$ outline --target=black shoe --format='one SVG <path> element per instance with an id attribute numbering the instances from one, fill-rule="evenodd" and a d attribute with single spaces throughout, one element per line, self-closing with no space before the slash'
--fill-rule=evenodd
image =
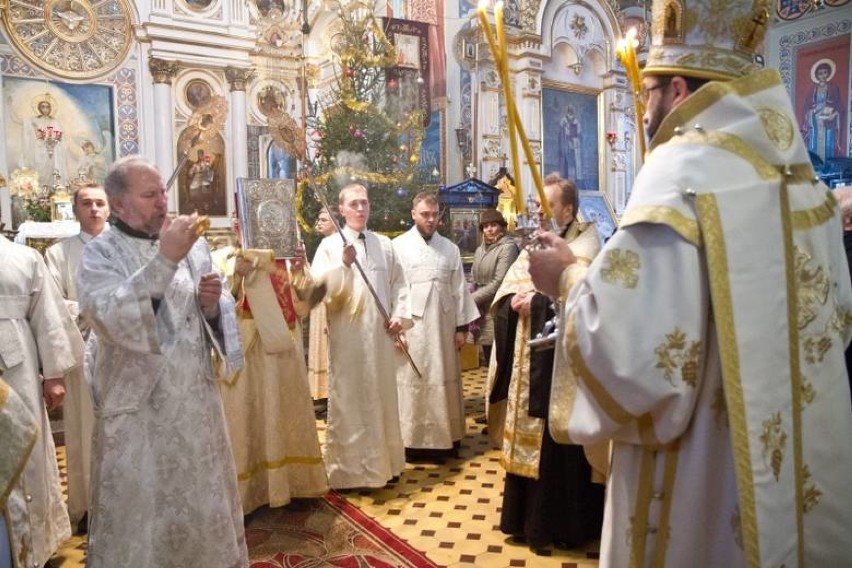
<path id="1" fill-rule="evenodd" d="M 86 512 L 77 524 L 75 534 L 80 535 L 86 535 L 88 531 L 88 513 Z"/>
<path id="2" fill-rule="evenodd" d="M 474 421 L 477 425 L 478 424 L 484 425 L 488 423 L 486 414 L 481 414 L 474 417 Z"/>

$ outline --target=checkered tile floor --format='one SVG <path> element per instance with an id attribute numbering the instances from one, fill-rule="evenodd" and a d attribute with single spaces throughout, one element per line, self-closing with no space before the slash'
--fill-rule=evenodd
<path id="1" fill-rule="evenodd" d="M 464 372 L 464 390 L 468 420 L 468 434 L 463 440 L 459 459 L 447 459 L 442 463 L 428 463 L 408 464 L 398 483 L 382 489 L 343 492 L 346 499 L 440 565 L 451 567 L 474 566 L 486 568 L 516 567 L 545 568 L 586 568 L 598 566 L 598 545 L 575 551 L 545 550 L 545 556 L 533 554 L 525 545 L 511 544 L 498 529 L 504 479 L 504 472 L 499 463 L 499 452 L 491 448 L 489 441 L 481 432 L 482 426 L 473 423 L 473 416 L 483 412 L 483 390 L 485 379 L 485 368 Z M 53 566 L 81 567 L 84 542 L 80 537 L 75 537 L 62 548 L 53 562 Z M 324 433 L 324 423 L 318 421 L 321 437 Z M 60 448 L 60 461 L 64 462 L 64 448 Z"/>

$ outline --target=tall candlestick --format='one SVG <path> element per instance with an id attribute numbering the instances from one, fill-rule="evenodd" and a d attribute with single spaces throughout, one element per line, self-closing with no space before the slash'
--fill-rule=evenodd
<path id="1" fill-rule="evenodd" d="M 625 68 L 627 77 L 631 84 L 633 96 L 635 116 L 635 121 L 638 134 L 640 153 L 640 159 L 644 159 L 646 148 L 643 117 L 644 113 L 644 102 L 642 101 L 641 92 L 642 87 L 637 58 L 635 49 L 638 45 L 635 28 L 630 28 L 623 39 L 619 40 L 617 47 L 617 57 Z"/>
<path id="2" fill-rule="evenodd" d="M 494 11 L 497 41 L 500 57 L 499 68 L 506 106 L 510 143 L 510 147 L 515 184 L 514 199 L 517 213 L 522 215 L 526 212 L 522 187 L 520 162 L 518 152 L 517 128 L 521 125 L 515 121 L 515 115 L 512 111 L 514 104 L 514 99 L 508 65 L 508 55 L 503 22 L 503 3 L 500 1 L 495 4 Z"/>

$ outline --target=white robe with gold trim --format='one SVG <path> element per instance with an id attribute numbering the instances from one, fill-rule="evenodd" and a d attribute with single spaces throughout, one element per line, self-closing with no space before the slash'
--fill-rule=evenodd
<path id="1" fill-rule="evenodd" d="M 384 329 L 384 322 L 361 276 L 354 265 L 347 268 L 342 263 L 343 242 L 338 233 L 322 239 L 311 267 L 312 276 L 326 280 L 328 287 L 326 302 L 328 320 L 330 357 L 328 414 L 324 456 L 331 488 L 381 487 L 404 469 L 404 450 L 400 428 L 396 380 L 397 367 L 407 364 Z M 388 238 L 365 230 L 365 240 L 357 239 L 357 233 L 345 226 L 346 239 L 355 244 L 358 258 L 377 295 L 391 318 L 400 318 L 406 327 L 410 327 L 410 309 L 403 272 Z"/>
<path id="2" fill-rule="evenodd" d="M 852 323 L 852 296 L 836 201 L 814 178 L 783 84 L 774 69 L 728 83 L 710 83 L 689 97 L 662 122 L 620 227 L 571 293 L 564 312 L 562 348 L 570 366 L 563 379 L 554 378 L 550 412 L 554 439 L 582 443 L 614 439 L 601 557 L 601 566 L 840 566 L 849 564 L 848 526 L 852 526 L 852 493 L 848 489 L 852 447 L 840 432 L 852 432 L 852 415 L 844 358 Z M 563 291 L 576 281 L 574 266 L 563 272 Z"/>
<path id="3" fill-rule="evenodd" d="M 238 313 L 241 338 L 245 353 L 245 367 L 221 383 L 220 387 L 237 473 L 243 512 L 247 514 L 264 505 L 279 507 L 287 504 L 294 498 L 320 497 L 329 490 L 320 448 L 306 372 L 301 323 L 298 318 L 290 329 L 278 303 L 269 273 L 277 268 L 273 262 L 262 262 L 244 278 L 234 274 L 234 261 L 220 262 L 233 249 L 229 247 L 212 253 L 218 265 L 234 283 L 231 288 L 240 299 L 244 294 L 248 301 L 248 311 L 239 303 Z M 297 316 L 305 316 L 308 306 L 297 301 L 288 283 L 283 292 L 291 294 Z"/>

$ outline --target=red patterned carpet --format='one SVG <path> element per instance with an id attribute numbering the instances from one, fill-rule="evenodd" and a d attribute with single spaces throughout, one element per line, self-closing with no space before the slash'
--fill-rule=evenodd
<path id="1" fill-rule="evenodd" d="M 273 509 L 263 508 L 252 514 L 246 524 L 246 536 L 252 568 L 303 568 L 325 566 L 360 568 L 383 568 L 398 567 L 431 568 L 437 565 L 335 493 L 331 492 L 321 499 L 296 501 L 286 507 Z"/>

